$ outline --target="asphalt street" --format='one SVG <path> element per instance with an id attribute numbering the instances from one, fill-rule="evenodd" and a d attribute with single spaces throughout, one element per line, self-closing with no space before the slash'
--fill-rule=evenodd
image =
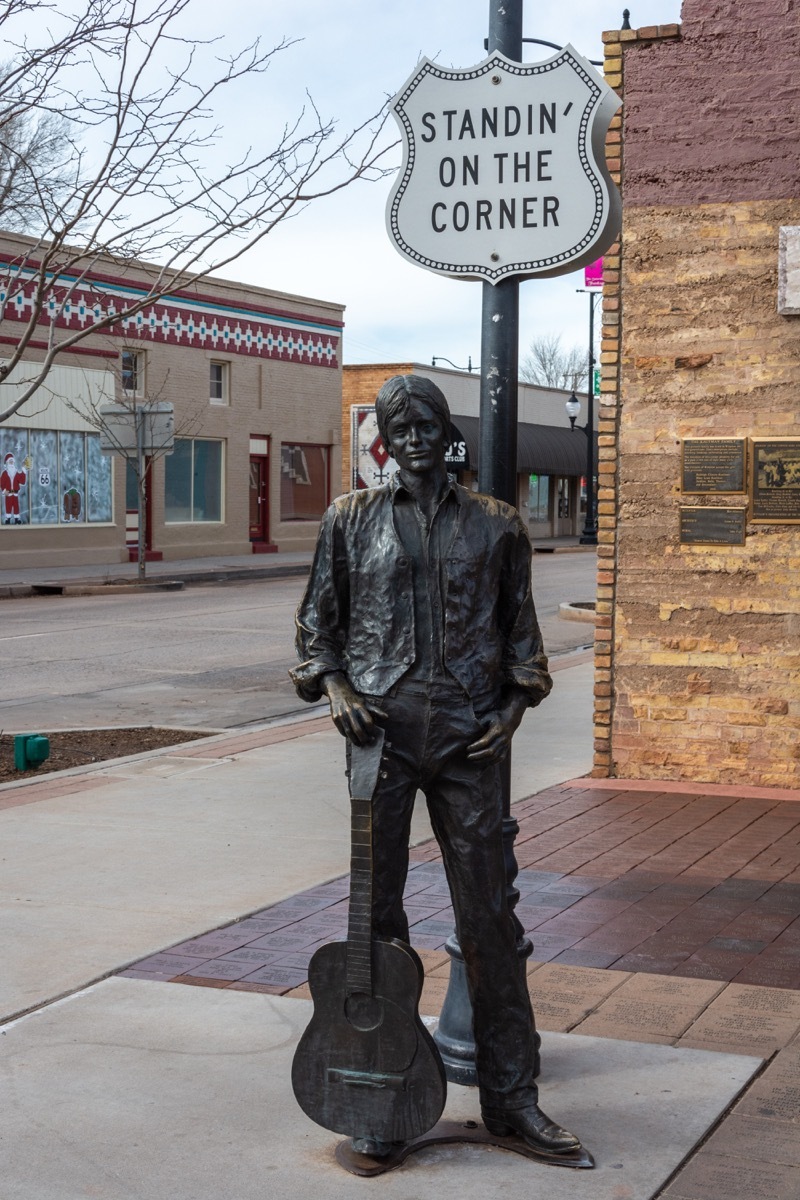
<path id="1" fill-rule="evenodd" d="M 9 688 L 0 702 L 0 728 L 6 731 L 151 724 L 220 731 L 310 709 L 297 699 L 286 673 L 293 660 L 294 613 L 304 585 L 302 578 L 193 586 L 178 592 L 151 592 L 140 595 L 30 597 L 0 600 L 0 640 Z M 558 618 L 559 603 L 593 599 L 595 587 L 595 556 L 589 552 L 534 555 L 534 595 L 548 653 L 554 656 L 591 643 L 592 626 Z"/>

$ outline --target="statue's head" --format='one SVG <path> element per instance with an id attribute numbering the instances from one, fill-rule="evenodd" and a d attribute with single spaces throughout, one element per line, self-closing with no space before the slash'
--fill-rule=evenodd
<path id="1" fill-rule="evenodd" d="M 389 444 L 387 433 L 388 423 L 393 417 L 404 414 L 415 400 L 421 401 L 429 407 L 441 425 L 446 443 L 450 441 L 451 423 L 450 411 L 446 398 L 436 384 L 425 377 L 411 374 L 392 376 L 381 386 L 376 400 L 376 414 L 379 432 L 387 448 Z"/>

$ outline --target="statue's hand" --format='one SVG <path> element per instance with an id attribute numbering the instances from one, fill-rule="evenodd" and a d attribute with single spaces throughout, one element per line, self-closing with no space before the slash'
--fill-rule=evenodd
<path id="1" fill-rule="evenodd" d="M 514 691 L 510 694 L 504 704 L 497 710 L 486 714 L 486 724 L 481 738 L 467 746 L 467 756 L 471 761 L 482 762 L 488 765 L 499 763 L 508 753 L 513 735 L 520 723 L 527 706 L 527 700 L 523 693 Z"/>
<path id="2" fill-rule="evenodd" d="M 322 681 L 322 689 L 328 697 L 330 704 L 331 717 L 340 733 L 358 745 L 365 745 L 373 740 L 376 730 L 374 715 L 385 717 L 385 713 L 374 705 L 369 705 L 359 694 L 354 691 L 342 673 L 332 673 L 325 676 Z"/>

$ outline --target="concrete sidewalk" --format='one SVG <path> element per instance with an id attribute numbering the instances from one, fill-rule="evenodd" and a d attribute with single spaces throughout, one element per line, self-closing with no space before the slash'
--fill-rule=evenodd
<path id="1" fill-rule="evenodd" d="M 523 917 L 537 947 L 530 968 L 531 992 L 545 1037 L 543 1106 L 579 1132 L 597 1158 L 596 1171 L 573 1174 L 481 1148 L 448 1145 L 425 1151 L 375 1185 L 344 1175 L 331 1159 L 336 1137 L 311 1124 L 294 1105 L 288 1078 L 290 1055 L 309 1016 L 304 963 L 314 945 L 338 935 L 346 906 L 349 818 L 340 739 L 326 717 L 313 716 L 0 788 L 2 962 L 0 1046 L 3 1200 L 155 1200 L 206 1197 L 351 1197 L 374 1185 L 388 1196 L 484 1197 L 504 1189 L 594 1200 L 724 1200 L 749 1195 L 795 1200 L 800 1191 L 800 1117 L 796 1081 L 800 1058 L 799 795 L 640 786 L 585 779 L 592 749 L 574 731 L 590 728 L 592 663 L 580 653 L 559 662 L 553 699 L 526 719 L 514 742 L 513 779 Z M 447 960 L 440 946 L 452 926 L 440 863 L 424 815 L 416 816 L 409 902 L 426 968 L 422 1013 L 435 1020 L 446 989 Z M 473 1092 L 451 1087 L 446 1115 L 462 1130 L 479 1116 Z M 734 980 L 756 967 L 771 985 Z M 275 965 L 286 973 L 282 982 L 267 982 Z"/>

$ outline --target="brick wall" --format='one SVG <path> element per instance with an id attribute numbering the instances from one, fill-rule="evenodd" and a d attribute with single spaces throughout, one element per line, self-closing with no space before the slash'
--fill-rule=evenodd
<path id="1" fill-rule="evenodd" d="M 351 419 L 351 409 L 355 406 L 373 405 L 382 384 L 392 376 L 414 373 L 414 363 L 387 364 L 349 365 L 343 368 L 342 395 L 342 493 L 352 490 Z"/>
<path id="2" fill-rule="evenodd" d="M 598 610 L 594 774 L 800 787 L 800 525 L 747 525 L 746 545 L 711 548 L 679 544 L 678 508 L 696 499 L 680 496 L 680 441 L 687 437 L 800 436 L 800 406 L 797 398 L 800 322 L 777 314 L 778 230 L 800 222 L 796 120 L 800 107 L 798 9 L 786 0 L 743 5 L 719 0 L 684 0 L 684 25 L 606 34 L 606 75 L 624 98 L 624 117 L 610 133 L 608 152 L 622 184 L 624 212 L 620 254 L 607 259 L 602 356 Z M 745 505 L 744 498 L 698 498 L 702 504 Z"/>
<path id="3" fill-rule="evenodd" d="M 794 0 L 684 0 L 680 42 L 650 38 L 651 30 L 640 30 L 636 45 L 625 56 L 625 205 L 692 203 L 770 198 L 797 194 L 798 89 L 797 65 L 800 54 L 800 9 Z"/>

